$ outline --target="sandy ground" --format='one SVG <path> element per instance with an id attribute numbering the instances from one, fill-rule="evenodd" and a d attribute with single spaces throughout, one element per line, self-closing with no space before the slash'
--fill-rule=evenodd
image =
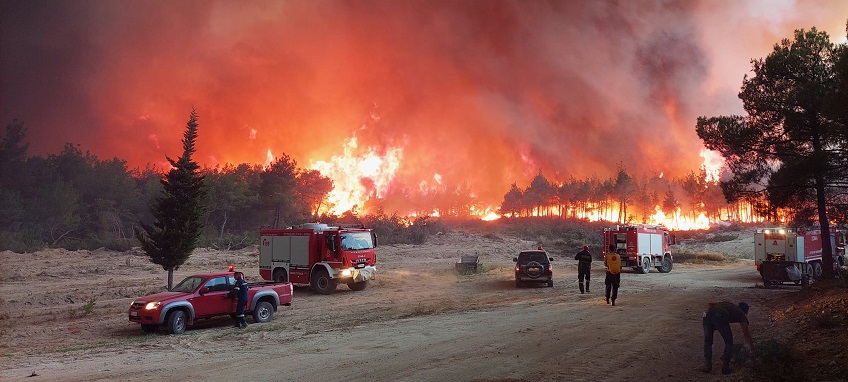
<path id="1" fill-rule="evenodd" d="M 751 261 L 744 259 L 750 236 L 723 244 L 723 250 L 744 258 L 726 265 L 676 264 L 672 273 L 637 274 L 626 268 L 617 307 L 603 303 L 603 264 L 595 262 L 591 292 L 582 296 L 578 291 L 573 253 L 554 253 L 555 287 L 514 287 L 512 258 L 521 249 L 534 249 L 534 243 L 490 235 L 484 237 L 456 232 L 440 235 L 421 246 L 403 245 L 378 247 L 378 278 L 364 291 L 354 292 L 342 285 L 333 296 L 318 295 L 305 288 L 296 288 L 293 306 L 280 308 L 272 322 L 234 330 L 229 318 L 200 321 L 183 335 L 147 334 L 125 317 L 133 297 L 164 290 L 167 274 L 140 253 L 127 252 L 55 250 L 24 254 L 3 252 L 0 291 L 0 380 L 53 381 L 132 380 L 145 381 L 161 379 L 220 380 L 524 381 L 731 380 L 742 378 L 738 375 L 704 374 L 696 370 L 702 363 L 701 315 L 708 301 L 747 301 L 753 306 L 749 317 L 755 339 L 774 324 L 764 308 L 797 288 L 765 289 L 755 286 L 760 280 Z M 226 269 L 230 261 L 246 272 L 249 281 L 258 281 L 258 256 L 254 247 L 243 251 L 224 252 L 199 249 L 175 275 L 175 282 L 192 273 Z M 484 271 L 465 276 L 455 273 L 454 263 L 465 254 L 478 254 Z M 717 335 L 715 349 L 717 359 L 723 345 Z"/>

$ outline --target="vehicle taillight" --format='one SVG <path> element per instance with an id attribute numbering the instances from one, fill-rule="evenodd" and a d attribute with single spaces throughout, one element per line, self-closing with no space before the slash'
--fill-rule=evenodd
<path id="1" fill-rule="evenodd" d="M 520 266 L 518 265 L 516 265 L 515 270 L 517 272 L 521 271 L 520 270 Z"/>

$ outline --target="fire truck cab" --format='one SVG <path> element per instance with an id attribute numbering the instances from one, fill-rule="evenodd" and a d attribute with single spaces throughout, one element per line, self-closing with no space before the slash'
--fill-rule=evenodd
<path id="1" fill-rule="evenodd" d="M 674 236 L 670 234 L 666 227 L 657 225 L 639 224 L 635 225 L 618 225 L 613 227 L 605 228 L 603 234 L 604 248 L 604 257 L 608 253 L 610 244 L 615 245 L 615 252 L 619 254 L 622 260 L 622 266 L 630 266 L 638 273 L 649 273 L 652 266 L 662 273 L 667 273 L 671 271 L 673 266 L 673 258 L 671 252 L 671 244 L 673 244 Z"/>
<path id="2" fill-rule="evenodd" d="M 820 229 L 788 228 L 777 227 L 775 228 L 758 228 L 754 236 L 754 254 L 755 266 L 761 275 L 765 286 L 789 282 L 803 285 L 822 276 L 822 237 Z M 845 265 L 845 254 L 846 232 L 832 226 L 830 237 L 831 248 L 833 249 L 833 268 Z"/>
<path id="3" fill-rule="evenodd" d="M 360 291 L 366 288 L 368 281 L 374 279 L 376 271 L 376 258 L 375 249 L 377 242 L 375 234 L 369 229 L 362 227 L 346 227 L 315 223 L 311 223 L 285 229 L 260 229 L 260 245 L 259 262 L 260 274 L 265 280 L 282 281 L 308 285 L 321 294 L 331 294 L 340 282 L 346 284 L 351 290 Z"/>

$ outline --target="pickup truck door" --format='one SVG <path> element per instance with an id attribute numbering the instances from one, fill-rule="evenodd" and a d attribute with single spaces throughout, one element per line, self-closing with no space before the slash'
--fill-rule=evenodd
<path id="1" fill-rule="evenodd" d="M 236 298 L 228 296 L 234 282 L 232 277 L 220 276 L 211 278 L 201 287 L 199 291 L 203 291 L 208 288 L 205 293 L 200 293 L 189 299 L 195 311 L 195 314 L 197 318 L 225 314 L 234 313 Z"/>

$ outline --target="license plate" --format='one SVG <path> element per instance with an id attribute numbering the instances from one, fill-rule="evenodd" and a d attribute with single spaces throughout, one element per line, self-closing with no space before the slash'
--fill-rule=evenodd
<path id="1" fill-rule="evenodd" d="M 138 312 L 134 311 L 132 311 L 131 313 L 130 311 L 130 316 L 134 316 L 132 317 L 138 316 Z"/>

